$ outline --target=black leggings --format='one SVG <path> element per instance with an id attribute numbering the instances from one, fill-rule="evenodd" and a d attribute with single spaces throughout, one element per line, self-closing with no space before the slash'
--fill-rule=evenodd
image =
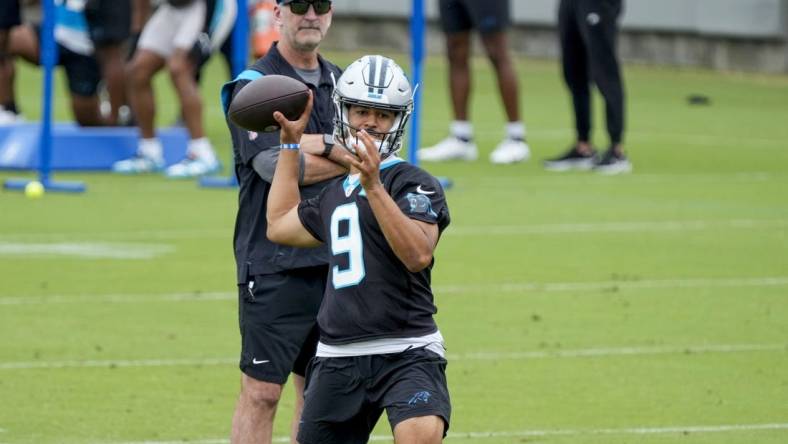
<path id="1" fill-rule="evenodd" d="M 591 115 L 590 85 L 592 80 L 603 96 L 606 106 L 606 122 L 611 144 L 615 145 L 621 142 L 624 128 L 624 91 L 618 59 L 616 53 L 616 44 L 618 32 L 617 21 L 622 9 L 622 0 L 561 0 L 558 18 L 563 72 L 566 84 L 572 95 L 574 108 L 577 137 L 579 141 L 590 141 Z"/>

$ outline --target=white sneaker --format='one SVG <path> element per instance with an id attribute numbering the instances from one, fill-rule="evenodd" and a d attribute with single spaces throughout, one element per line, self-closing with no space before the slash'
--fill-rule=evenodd
<path id="1" fill-rule="evenodd" d="M 158 139 L 153 138 L 151 139 L 141 139 L 138 146 L 137 153 L 134 157 L 116 162 L 112 165 L 112 171 L 117 173 L 126 174 L 137 174 L 154 172 L 159 171 L 163 168 L 165 164 L 162 153 L 163 149 Z"/>
<path id="2" fill-rule="evenodd" d="M 522 140 L 504 139 L 490 154 L 490 162 L 497 164 L 509 164 L 523 161 L 527 161 L 530 157 L 530 151 L 528 145 Z"/>
<path id="3" fill-rule="evenodd" d="M 461 160 L 472 161 L 477 159 L 478 155 L 477 146 L 471 142 L 466 142 L 455 137 L 449 136 L 433 146 L 425 148 L 419 149 L 417 155 L 419 160 L 431 162 L 436 162 L 450 160 Z"/>
<path id="4" fill-rule="evenodd" d="M 170 166 L 166 169 L 165 174 L 168 178 L 181 179 L 191 178 L 201 176 L 215 172 L 220 169 L 220 164 L 214 156 L 207 156 L 203 157 L 197 157 L 191 158 L 187 157 L 178 163 Z"/>
<path id="5" fill-rule="evenodd" d="M 112 164 L 112 171 L 117 173 L 126 174 L 137 174 L 154 172 L 159 171 L 163 168 L 164 163 L 163 159 L 159 158 L 158 159 L 138 155 L 131 158 L 118 161 Z"/>
<path id="6" fill-rule="evenodd" d="M 20 115 L 6 109 L 0 106 L 0 126 L 12 125 L 24 122 L 24 118 Z"/>

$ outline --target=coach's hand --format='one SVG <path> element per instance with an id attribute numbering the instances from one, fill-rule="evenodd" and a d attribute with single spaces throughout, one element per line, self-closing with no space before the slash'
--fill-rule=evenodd
<path id="1" fill-rule="evenodd" d="M 295 144 L 300 143 L 300 140 L 307 125 L 313 106 L 313 94 L 310 89 L 307 103 L 303 112 L 297 120 L 291 121 L 286 118 L 282 113 L 278 111 L 274 112 L 273 117 L 281 127 L 280 132 L 280 143 L 285 144 Z"/>

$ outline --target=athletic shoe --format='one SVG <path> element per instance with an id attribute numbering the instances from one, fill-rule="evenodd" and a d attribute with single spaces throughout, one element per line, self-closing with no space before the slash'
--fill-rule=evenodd
<path id="1" fill-rule="evenodd" d="M 616 153 L 614 149 L 609 149 L 604 154 L 594 165 L 593 170 L 601 174 L 612 175 L 624 173 L 628 173 L 632 171 L 632 165 L 625 155 Z"/>
<path id="2" fill-rule="evenodd" d="M 220 168 L 220 164 L 214 156 L 206 156 L 202 157 L 196 157 L 192 158 L 188 157 L 177 163 L 168 167 L 164 173 L 168 178 L 179 179 L 183 179 L 196 177 L 217 172 Z"/>
<path id="3" fill-rule="evenodd" d="M 490 161 L 495 164 L 509 164 L 523 161 L 527 161 L 530 157 L 530 151 L 528 145 L 523 140 L 505 139 L 490 154 Z"/>
<path id="4" fill-rule="evenodd" d="M 24 122 L 24 118 L 19 114 L 14 113 L 13 111 L 7 110 L 0 105 L 0 126 L 12 125 Z"/>
<path id="5" fill-rule="evenodd" d="M 589 170 L 593 168 L 595 164 L 595 160 L 597 153 L 593 148 L 590 153 L 586 154 L 580 152 L 576 146 L 572 146 L 567 152 L 560 156 L 552 159 L 548 159 L 543 162 L 544 167 L 546 170 L 559 172 L 573 170 Z"/>
<path id="6" fill-rule="evenodd" d="M 156 138 L 151 138 L 147 139 L 139 139 L 137 151 L 134 157 L 116 162 L 111 166 L 114 172 L 125 174 L 134 174 L 147 173 L 159 171 L 164 167 L 163 148 L 160 141 Z"/>
<path id="7" fill-rule="evenodd" d="M 452 136 L 450 136 L 431 147 L 423 148 L 418 150 L 417 155 L 420 161 L 437 162 L 451 160 L 459 160 L 472 161 L 477 159 L 478 155 L 477 145 L 469 141 L 465 141 Z"/>
<path id="8" fill-rule="evenodd" d="M 137 155 L 131 158 L 118 161 L 112 165 L 112 171 L 117 173 L 126 174 L 136 174 L 156 172 L 161 170 L 164 165 L 164 160 L 160 157 L 150 157 L 141 155 Z"/>

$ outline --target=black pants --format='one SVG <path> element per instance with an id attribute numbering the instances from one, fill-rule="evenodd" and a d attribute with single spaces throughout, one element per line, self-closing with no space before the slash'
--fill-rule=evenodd
<path id="1" fill-rule="evenodd" d="M 562 0 L 559 7 L 558 20 L 564 77 L 573 99 L 577 137 L 579 141 L 590 141 L 591 121 L 591 102 L 590 91 L 591 81 L 595 84 L 603 96 L 606 104 L 606 122 L 611 144 L 615 145 L 621 142 L 624 128 L 624 91 L 619 63 L 616 53 L 616 46 L 618 31 L 617 20 L 622 10 L 624 0 Z"/>

